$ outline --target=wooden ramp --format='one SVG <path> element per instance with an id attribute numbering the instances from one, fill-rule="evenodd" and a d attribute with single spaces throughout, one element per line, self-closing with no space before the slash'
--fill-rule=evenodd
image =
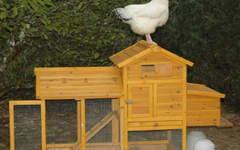
<path id="1" fill-rule="evenodd" d="M 86 144 L 87 142 L 88 141 L 101 130 L 111 121 L 116 117 L 117 111 L 113 111 L 106 116 L 98 123 L 90 130 L 86 133 Z M 78 150 L 81 146 L 81 141 L 78 141 L 78 142 L 74 144 L 72 148 L 68 149 L 71 150 Z"/>
<path id="2" fill-rule="evenodd" d="M 233 127 L 233 123 L 232 123 L 226 119 L 222 117 L 221 118 L 220 126 L 217 127 Z"/>

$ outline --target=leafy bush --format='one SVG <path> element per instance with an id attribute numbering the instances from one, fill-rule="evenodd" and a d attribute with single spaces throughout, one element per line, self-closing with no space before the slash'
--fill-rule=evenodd
<path id="1" fill-rule="evenodd" d="M 1 48 L 0 55 L 0 84 L 1 90 L 0 97 L 7 93 L 29 88 L 33 91 L 35 77 L 33 71 L 35 67 L 82 66 L 101 66 L 112 65 L 108 57 L 125 47 L 137 42 L 138 36 L 130 32 L 132 32 L 127 25 L 123 25 L 112 12 L 113 8 L 118 7 L 119 1 L 97 0 L 57 0 L 53 1 L 49 0 L 34 0 L 28 1 L 24 0 L 12 1 L 0 1 L 0 21 L 1 27 L 0 44 Z M 9 98 L 29 98 L 29 95 L 25 96 L 18 93 L 20 97 L 9 96 Z M 30 96 L 34 99 L 34 93 Z"/>

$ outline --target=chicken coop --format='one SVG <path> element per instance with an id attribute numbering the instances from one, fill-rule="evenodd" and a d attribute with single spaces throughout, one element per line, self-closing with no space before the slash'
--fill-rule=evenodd
<path id="1" fill-rule="evenodd" d="M 186 150 L 186 132 L 187 126 L 221 126 L 220 105 L 220 98 L 224 98 L 225 95 L 213 90 L 201 84 L 187 83 L 187 66 L 193 67 L 193 63 L 166 50 L 156 45 L 149 45 L 143 40 L 110 57 L 115 67 L 75 67 L 35 68 L 36 82 L 36 100 L 10 101 L 10 142 L 11 150 L 80 150 L 157 150 Z"/>

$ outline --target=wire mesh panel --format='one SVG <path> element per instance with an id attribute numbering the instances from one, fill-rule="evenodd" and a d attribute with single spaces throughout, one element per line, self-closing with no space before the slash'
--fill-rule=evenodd
<path id="1" fill-rule="evenodd" d="M 14 140 L 15 150 L 30 150 L 28 149 L 36 150 L 40 150 L 42 149 L 42 145 L 41 126 L 41 105 L 15 105 L 13 106 L 14 114 Z"/>
<path id="2" fill-rule="evenodd" d="M 118 105 L 117 100 L 107 99 L 88 99 L 85 101 L 86 133 L 86 149 L 89 150 L 93 147 L 95 147 L 94 150 L 98 147 L 98 149 L 102 149 L 106 150 L 109 148 L 112 150 L 116 149 L 120 149 L 119 146 L 120 137 L 119 132 L 118 108 L 117 105 Z M 114 147 L 103 147 L 103 145 L 107 145 L 106 143 Z M 96 145 L 96 142 L 98 146 L 94 146 Z"/>
<path id="3" fill-rule="evenodd" d="M 182 130 L 180 129 L 178 130 L 173 130 L 169 131 L 171 132 L 171 137 L 170 144 L 173 144 L 171 146 L 175 148 L 175 150 L 182 150 Z"/>
<path id="4" fill-rule="evenodd" d="M 47 144 L 52 144 L 71 143 L 75 143 L 77 140 L 77 102 L 74 100 L 46 100 L 46 138 Z"/>
<path id="5" fill-rule="evenodd" d="M 166 145 L 168 137 L 167 135 L 167 131 L 158 130 L 156 131 L 132 131 L 128 132 L 128 149 L 131 150 L 146 150 L 146 149 L 150 150 L 154 150 L 158 149 L 161 150 L 166 149 Z"/>

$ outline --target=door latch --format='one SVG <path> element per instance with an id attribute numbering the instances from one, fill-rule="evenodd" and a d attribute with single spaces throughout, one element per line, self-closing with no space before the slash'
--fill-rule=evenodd
<path id="1" fill-rule="evenodd" d="M 132 104 L 132 100 L 126 100 L 126 104 Z"/>

